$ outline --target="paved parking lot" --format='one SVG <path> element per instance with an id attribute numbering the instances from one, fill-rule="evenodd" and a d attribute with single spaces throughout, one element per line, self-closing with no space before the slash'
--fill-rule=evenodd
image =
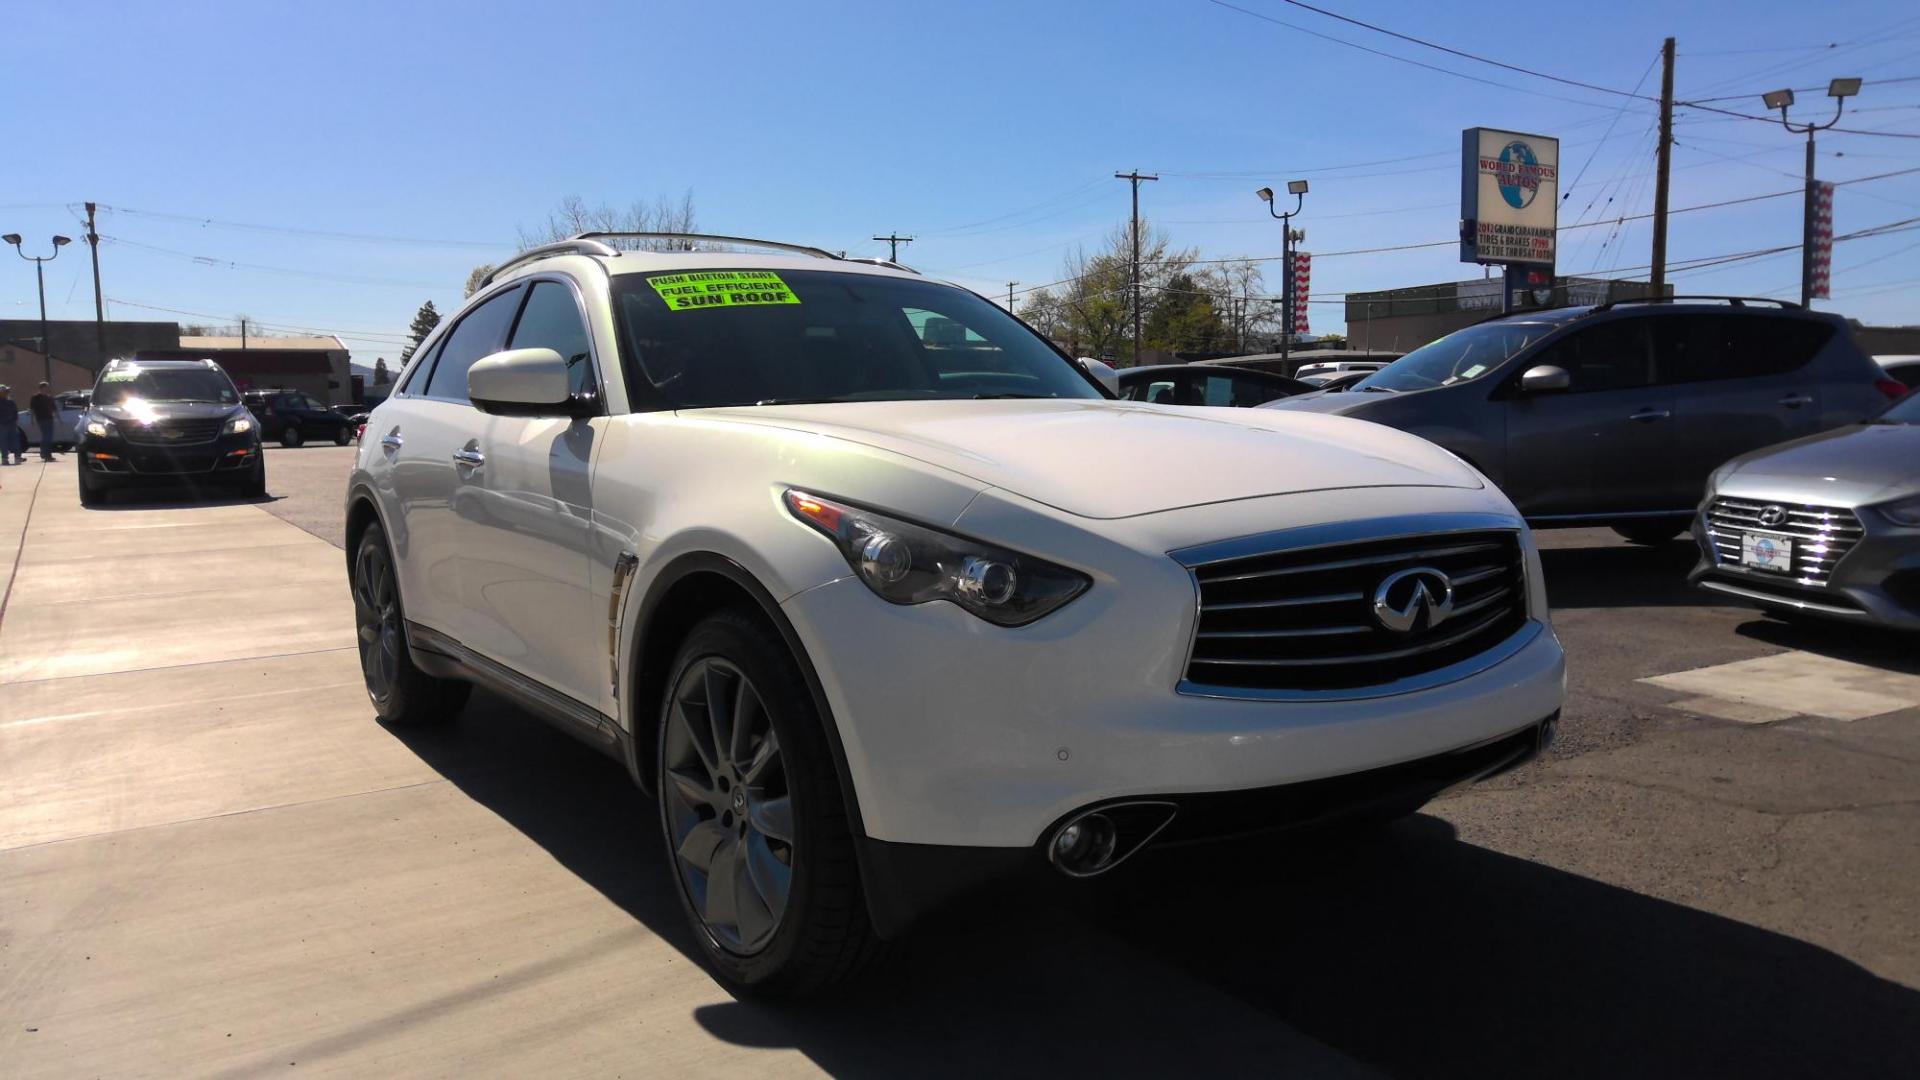
<path id="1" fill-rule="evenodd" d="M 269 450 L 270 501 L 77 506 L 70 461 L 0 470 L 0 1063 L 0 1075 L 253 1075 L 273 1070 L 361 1075 L 1070 1074 L 1409 1075 L 1914 1075 L 1920 1071 L 1920 671 L 1913 643 L 1778 623 L 1687 590 L 1688 546 L 1635 549 L 1598 530 L 1544 534 L 1546 570 L 1572 678 L 1562 741 L 1550 759 L 1441 801 L 1381 838 L 1224 847 L 1143 861 L 1102 888 L 998 905 L 924 934 L 893 975 L 843 1000 L 791 1010 L 734 1002 L 692 962 L 648 805 L 616 766 L 483 694 L 446 730 L 395 732 L 374 723 L 360 688 L 341 550 L 340 487 L 351 449 Z"/>

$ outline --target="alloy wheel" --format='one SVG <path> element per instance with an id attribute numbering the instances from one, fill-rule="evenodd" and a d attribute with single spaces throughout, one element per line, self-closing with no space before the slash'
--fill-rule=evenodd
<path id="1" fill-rule="evenodd" d="M 376 702 L 383 702 L 392 694 L 399 675 L 401 636 L 400 616 L 391 562 L 381 547 L 369 543 L 361 550 L 355 570 L 354 579 L 359 650 L 368 691 Z"/>
<path id="2" fill-rule="evenodd" d="M 675 865 L 692 906 L 713 939 L 729 952 L 749 956 L 764 949 L 778 930 L 791 893 L 794 862 L 794 816 L 780 746 L 762 697 L 740 668 L 721 657 L 705 657 L 685 667 L 668 704 L 663 742 L 663 808 Z"/>

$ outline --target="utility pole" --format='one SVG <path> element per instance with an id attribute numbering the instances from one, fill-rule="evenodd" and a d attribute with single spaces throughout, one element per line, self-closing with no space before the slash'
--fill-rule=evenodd
<path id="1" fill-rule="evenodd" d="M 52 238 L 53 254 L 43 257 L 26 256 L 22 247 L 23 237 L 16 233 L 10 233 L 0 237 L 0 241 L 15 246 L 17 254 L 35 264 L 39 303 L 40 325 L 40 350 L 43 355 L 45 379 L 52 383 L 51 353 L 44 287 L 44 263 L 57 257 L 60 248 L 71 242 L 69 237 L 56 235 Z"/>
<path id="2" fill-rule="evenodd" d="M 1291 339 L 1295 332 L 1296 276 L 1294 262 L 1294 243 L 1304 238 L 1304 232 L 1292 228 L 1290 220 L 1302 210 L 1309 183 L 1305 179 L 1287 182 L 1287 193 L 1296 195 L 1296 210 L 1281 214 L 1274 204 L 1274 192 L 1269 188 L 1258 189 L 1254 194 L 1267 205 L 1271 216 L 1283 223 L 1283 329 L 1281 341 L 1282 371 L 1286 373 L 1290 352 Z"/>
<path id="3" fill-rule="evenodd" d="M 1673 129 L 1675 38 L 1669 37 L 1664 40 L 1662 53 L 1663 69 L 1657 160 L 1657 172 L 1652 233 L 1651 292 L 1656 298 L 1664 295 L 1668 228 L 1669 180 Z"/>
<path id="4" fill-rule="evenodd" d="M 1014 287 L 1019 284 L 1017 281 L 1011 281 L 1007 283 L 1008 291 L 1008 310 L 1010 314 L 1014 312 Z"/>
<path id="5" fill-rule="evenodd" d="M 243 316 L 240 320 L 239 325 L 242 344 L 242 349 L 245 350 L 248 346 L 248 319 Z"/>
<path id="6" fill-rule="evenodd" d="M 915 237 L 890 234 L 888 235 L 871 237 L 876 241 L 884 241 L 890 243 L 889 262 L 897 262 L 897 251 L 899 243 L 910 243 Z"/>
<path id="7" fill-rule="evenodd" d="M 1138 174 L 1137 169 L 1128 173 L 1116 173 L 1114 178 L 1130 180 L 1132 191 L 1131 239 L 1131 294 L 1133 330 L 1132 359 L 1133 366 L 1138 366 L 1140 361 L 1142 322 L 1141 302 L 1139 184 L 1143 181 L 1157 181 L 1159 176 Z"/>
<path id="8" fill-rule="evenodd" d="M 1824 124 L 1806 123 L 1797 125 L 1788 119 L 1788 110 L 1795 102 L 1794 91 L 1788 88 L 1763 94 L 1763 103 L 1769 109 L 1778 109 L 1783 126 L 1791 133 L 1806 135 L 1802 249 L 1801 268 L 1802 276 L 1800 304 L 1809 307 L 1813 298 L 1816 206 L 1818 201 L 1815 172 L 1816 164 L 1815 132 L 1837 125 L 1843 113 L 1845 100 L 1859 93 L 1864 80 L 1857 77 L 1843 77 L 1830 80 L 1828 95 L 1836 101 L 1834 117 Z"/>
<path id="9" fill-rule="evenodd" d="M 101 283 L 98 250 L 99 237 L 95 228 L 95 218 L 96 206 L 95 202 L 86 202 L 85 206 L 87 213 L 87 231 L 86 238 L 91 248 L 92 269 L 96 306 L 96 344 L 99 364 L 103 369 L 107 358 L 104 333 L 104 305 Z"/>

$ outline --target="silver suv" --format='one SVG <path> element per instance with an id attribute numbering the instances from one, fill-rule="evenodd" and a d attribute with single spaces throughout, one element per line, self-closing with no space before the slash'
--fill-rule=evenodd
<path id="1" fill-rule="evenodd" d="M 1686 529 L 1709 474 L 1726 460 L 1759 448 L 1865 420 L 1904 392 L 1857 346 L 1844 319 L 1781 301 L 1710 297 L 1675 297 L 1518 313 L 1488 320 L 1433 341 L 1342 392 L 1289 398 L 1262 407 L 1333 413 L 1372 421 L 1423 436 L 1467 460 L 1495 482 L 1535 526 L 1606 524 L 1636 543 L 1663 543 Z"/>

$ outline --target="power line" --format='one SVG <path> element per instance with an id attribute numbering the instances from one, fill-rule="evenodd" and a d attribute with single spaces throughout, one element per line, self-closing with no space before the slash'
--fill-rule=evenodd
<path id="1" fill-rule="evenodd" d="M 513 248 L 513 244 L 499 242 L 354 233 L 230 221 L 194 215 L 144 210 L 99 203 L 99 209 L 104 211 L 212 227 L 362 242 L 483 248 L 496 251 Z"/>

